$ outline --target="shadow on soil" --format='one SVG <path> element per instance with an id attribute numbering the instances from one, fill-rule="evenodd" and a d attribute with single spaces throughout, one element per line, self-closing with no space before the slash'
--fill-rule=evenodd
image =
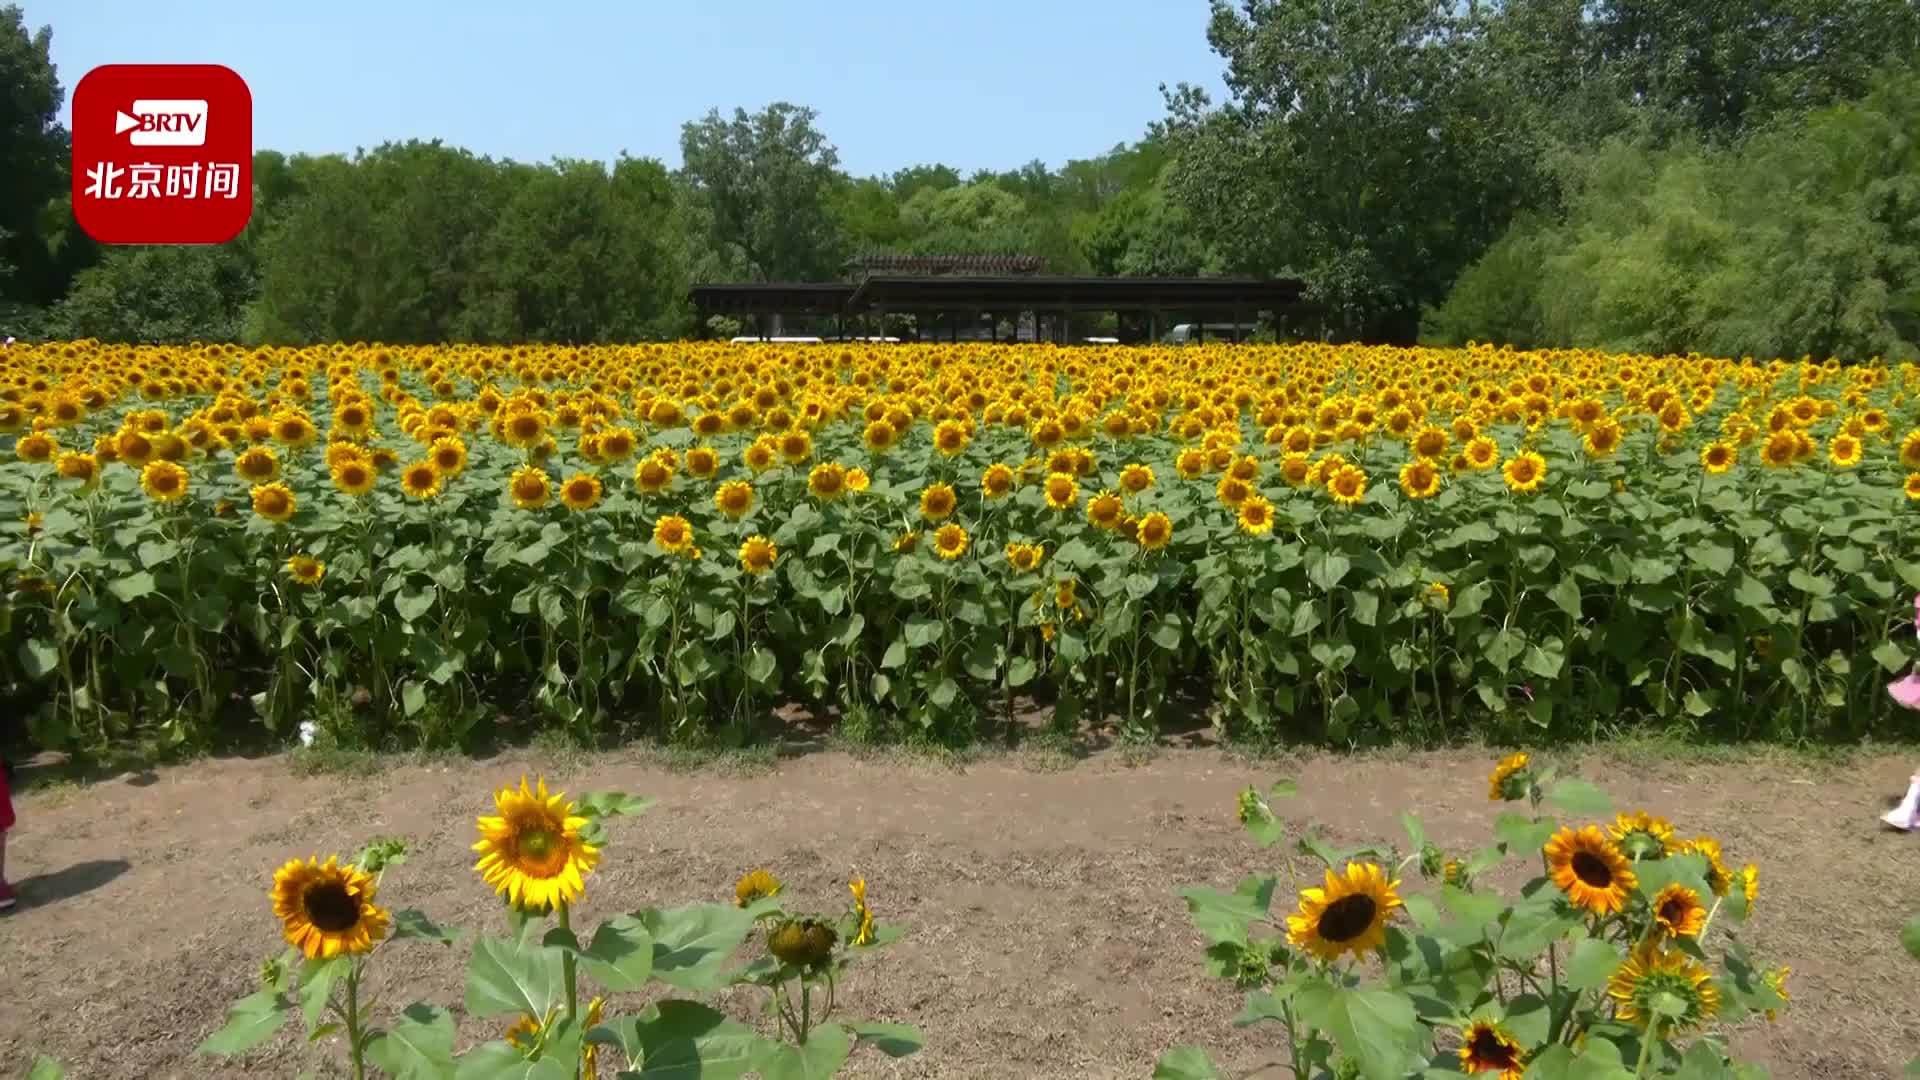
<path id="1" fill-rule="evenodd" d="M 61 870 L 22 879 L 13 884 L 22 906 L 42 907 L 88 893 L 113 881 L 131 868 L 130 863 L 123 859 L 91 860 L 69 866 Z"/>

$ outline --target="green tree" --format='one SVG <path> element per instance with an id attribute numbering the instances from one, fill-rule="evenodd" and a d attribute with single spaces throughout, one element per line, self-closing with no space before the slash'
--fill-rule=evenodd
<path id="1" fill-rule="evenodd" d="M 191 341 L 228 341 L 240 338 L 253 283 L 251 266 L 240 253 L 228 247 L 170 246 L 115 248 L 98 264 L 79 273 L 68 296 L 51 313 L 53 328 L 66 336 L 135 343 L 183 343 Z"/>
<path id="2" fill-rule="evenodd" d="M 56 121 L 65 97 L 51 58 L 51 27 L 29 32 L 19 5 L 0 6 L 0 301 L 38 305 L 57 300 L 67 283 L 53 254 L 48 250 L 43 225 L 44 210 L 68 186 L 69 142 L 67 130 Z"/>
<path id="3" fill-rule="evenodd" d="M 1527 195 L 1531 165 L 1508 135 L 1481 39 L 1481 16 L 1424 0 L 1259 0 L 1234 6 L 1215 0 L 1208 39 L 1225 61 L 1230 99 L 1218 109 L 1200 92 L 1184 87 L 1169 95 L 1170 117 L 1163 130 L 1176 151 L 1168 191 L 1231 270 L 1303 277 L 1336 336 L 1396 340 L 1413 338 L 1422 304 L 1440 300 L 1460 269 L 1498 236 Z"/>
<path id="4" fill-rule="evenodd" d="M 834 213 L 836 194 L 845 179 L 838 170 L 838 153 L 816 125 L 816 111 L 781 101 L 752 114 L 737 108 L 729 121 L 714 109 L 704 119 L 683 125 L 681 140 L 683 165 L 679 175 L 701 208 L 699 215 L 712 245 L 735 253 L 747 273 L 760 280 L 825 280 L 837 275 L 844 256 Z"/>

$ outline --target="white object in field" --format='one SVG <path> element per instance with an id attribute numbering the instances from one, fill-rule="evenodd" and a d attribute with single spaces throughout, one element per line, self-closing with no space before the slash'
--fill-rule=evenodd
<path id="1" fill-rule="evenodd" d="M 784 336 L 764 338 L 743 336 L 731 339 L 732 344 L 753 344 L 758 343 L 781 344 L 817 344 L 822 343 L 823 339 L 819 337 Z"/>
<path id="2" fill-rule="evenodd" d="M 1087 344 L 1108 345 L 1115 345 L 1120 343 L 1119 339 L 1115 337 L 1089 337 L 1083 339 L 1083 343 Z"/>
<path id="3" fill-rule="evenodd" d="M 1911 831 L 1920 827 L 1920 775 L 1911 780 L 1909 789 L 1904 799 L 1898 807 L 1884 815 L 1882 820 L 1891 827 L 1904 831 Z"/>
<path id="4" fill-rule="evenodd" d="M 299 737 L 303 747 L 311 747 L 318 729 L 312 721 L 303 721 L 299 728 Z"/>

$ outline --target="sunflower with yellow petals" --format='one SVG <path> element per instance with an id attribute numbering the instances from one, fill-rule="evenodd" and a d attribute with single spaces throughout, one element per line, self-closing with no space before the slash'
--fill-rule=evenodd
<path id="1" fill-rule="evenodd" d="M 1397 893 L 1399 881 L 1389 879 L 1384 870 L 1376 864 L 1348 862 L 1342 874 L 1328 869 L 1324 886 L 1304 889 L 1300 895 L 1298 913 L 1287 918 L 1287 942 L 1330 963 L 1346 955 L 1362 953 L 1384 947 L 1387 920 L 1403 904 Z"/>
<path id="2" fill-rule="evenodd" d="M 1495 1021 L 1475 1020 L 1462 1032 L 1459 1053 L 1462 1071 L 1470 1076 L 1488 1072 L 1497 1072 L 1496 1080 L 1521 1080 L 1525 1070 L 1525 1055 L 1519 1042 Z"/>
<path id="3" fill-rule="evenodd" d="M 1713 1019 L 1719 1010 L 1720 994 L 1707 969 L 1682 952 L 1647 943 L 1637 947 L 1609 980 L 1606 991 L 1618 1020 L 1643 1028 L 1658 1017 L 1663 1031 L 1681 1031 L 1698 1027 Z M 1681 1011 L 1679 1016 L 1660 1016 L 1653 1002 L 1662 994 L 1680 1003 Z"/>
<path id="4" fill-rule="evenodd" d="M 336 856 L 323 863 L 316 858 L 289 861 L 276 871 L 270 893 L 274 913 L 281 921 L 284 940 L 309 959 L 329 959 L 342 955 L 366 954 L 386 937 L 391 922 L 389 914 L 375 904 L 377 881 L 357 867 L 340 865 Z"/>
<path id="5" fill-rule="evenodd" d="M 1637 885 L 1637 879 L 1627 858 L 1598 826 L 1588 825 L 1577 830 L 1571 827 L 1562 827 L 1544 846 L 1550 878 L 1575 907 L 1596 915 L 1614 914 L 1622 911 Z"/>
<path id="6" fill-rule="evenodd" d="M 579 835 L 588 820 L 574 813 L 575 805 L 561 793 L 549 794 L 544 778 L 531 790 L 523 776 L 519 789 L 502 788 L 493 796 L 498 814 L 478 818 L 479 840 L 471 848 L 481 856 L 474 866 L 485 882 L 522 911 L 545 911 L 576 902 L 584 893 L 584 879 L 597 866 L 599 850 Z"/>

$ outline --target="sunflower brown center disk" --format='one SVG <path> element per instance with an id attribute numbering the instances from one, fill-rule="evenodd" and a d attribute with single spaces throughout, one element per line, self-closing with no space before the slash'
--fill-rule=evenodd
<path id="1" fill-rule="evenodd" d="M 566 862 L 565 846 L 561 839 L 543 823 L 534 822 L 523 825 L 517 832 L 515 848 L 519 869 L 531 876 L 544 878 L 556 875 Z"/>
<path id="2" fill-rule="evenodd" d="M 350 929 L 359 921 L 360 909 L 357 900 L 349 894 L 343 884 L 327 882 L 308 889 L 303 898 L 304 911 L 309 921 L 317 928 L 328 933 L 339 933 Z"/>
<path id="3" fill-rule="evenodd" d="M 1358 937 L 1371 925 L 1378 907 L 1372 897 L 1364 895 L 1351 895 L 1333 902 L 1323 912 L 1318 924 L 1319 935 L 1325 940 L 1336 943 L 1348 941 Z"/>
<path id="4" fill-rule="evenodd" d="M 1609 888 L 1613 882 L 1612 874 L 1606 863 L 1598 857 L 1588 852 L 1578 852 L 1571 859 L 1571 868 L 1580 881 L 1589 886 L 1596 888 Z"/>
<path id="5" fill-rule="evenodd" d="M 1496 1067 L 1503 1068 L 1515 1065 L 1513 1051 L 1493 1030 L 1483 1030 L 1475 1035 L 1470 1047 L 1473 1056 L 1483 1069 Z"/>

